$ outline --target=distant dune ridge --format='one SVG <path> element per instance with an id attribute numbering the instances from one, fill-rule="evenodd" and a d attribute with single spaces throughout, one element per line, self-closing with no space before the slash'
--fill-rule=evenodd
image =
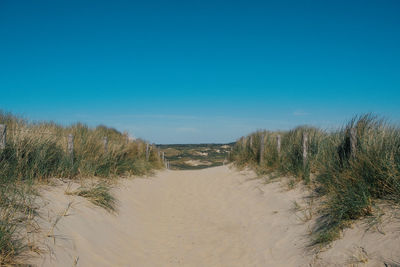
<path id="1" fill-rule="evenodd" d="M 380 229 L 385 235 L 375 231 L 365 232 L 364 224 L 357 224 L 351 229 L 346 230 L 344 237 L 325 251 L 310 249 L 309 230 L 315 222 L 315 217 L 308 218 L 307 209 L 312 208 L 307 201 L 308 190 L 300 185 L 291 190 L 287 189 L 287 179 L 283 178 L 271 183 L 266 184 L 251 171 L 239 172 L 226 166 L 222 166 L 201 170 L 179 171 L 163 171 L 150 178 L 123 179 L 115 187 L 113 193 L 118 199 L 118 214 L 111 214 L 80 197 L 64 194 L 68 184 L 61 184 L 55 187 L 44 187 L 41 192 L 44 205 L 40 208 L 42 233 L 35 237 L 43 250 L 52 253 L 44 253 L 32 261 L 40 266 L 255 266 L 356 266 L 361 263 L 370 266 L 383 266 L 383 263 L 395 263 L 399 258 L 400 245 L 398 241 L 400 233 L 392 230 L 399 221 L 387 221 Z M 53 232 L 52 237 L 46 237 L 50 228 Z M 61 216 L 54 228 L 54 220 Z"/>
<path id="2" fill-rule="evenodd" d="M 176 170 L 183 170 L 200 169 L 218 166 L 222 166 L 227 160 L 228 154 L 234 144 L 173 144 L 171 145 L 158 145 L 161 151 L 165 153 L 165 156 L 170 163 L 170 168 Z"/>

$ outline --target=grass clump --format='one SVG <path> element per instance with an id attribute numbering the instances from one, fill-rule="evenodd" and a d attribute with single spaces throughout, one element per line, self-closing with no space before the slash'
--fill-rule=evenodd
<path id="1" fill-rule="evenodd" d="M 31 123 L 9 114 L 0 113 L 0 124 L 7 125 L 7 141 L 5 149 L 0 152 L 0 177 L 4 180 L 45 180 L 50 177 L 90 177 L 95 176 L 104 177 L 141 174 L 155 168 L 162 168 L 162 163 L 155 147 L 150 144 L 148 160 L 146 158 L 146 142 L 142 140 L 129 140 L 128 135 L 106 126 L 100 126 L 92 128 L 80 123 L 65 127 L 52 123 Z M 69 154 L 67 150 L 67 138 L 68 134 L 73 134 L 73 155 Z M 138 170 L 135 168 L 141 165 L 147 165 Z M 107 147 L 105 147 L 104 138 L 108 140 Z"/>
<path id="2" fill-rule="evenodd" d="M 15 225 L 11 223 L 8 219 L 8 214 L 5 214 L 3 211 L 0 215 L 0 263 L 1 265 L 5 264 L 10 263 L 15 256 L 19 252 L 20 248 L 20 243 L 19 245 L 18 240 L 15 240 L 14 235 L 15 229 Z"/>
<path id="3" fill-rule="evenodd" d="M 282 138 L 282 154 L 279 169 L 283 174 L 289 174 L 301 178 L 306 182 L 310 182 L 310 173 L 315 172 L 321 140 L 325 137 L 325 133 L 321 130 L 313 127 L 301 126 L 284 134 Z M 307 136 L 307 160 L 304 164 L 303 157 L 303 138 L 305 133 Z"/>
<path id="4" fill-rule="evenodd" d="M 242 137 L 233 147 L 230 156 L 230 160 L 236 163 L 239 167 L 243 167 L 248 165 L 256 169 L 259 173 L 266 174 L 271 172 L 275 170 L 279 167 L 280 161 L 280 157 L 277 152 L 276 148 L 277 144 L 276 137 L 279 133 L 277 133 L 266 131 L 258 131 L 246 137 Z M 261 156 L 261 152 L 260 147 L 263 139 L 264 145 L 264 152 Z M 260 157 L 264 158 L 261 165 L 260 163 Z"/>
<path id="5" fill-rule="evenodd" d="M 322 243 L 331 241 L 338 237 L 337 233 L 348 225 L 352 221 L 372 214 L 374 200 L 379 199 L 393 201 L 398 203 L 400 199 L 400 130 L 377 117 L 367 114 L 353 119 L 343 128 L 329 136 L 325 141 L 324 148 L 321 152 L 320 164 L 318 170 L 317 183 L 319 192 L 327 196 L 327 200 L 322 211 L 323 215 L 317 233 L 316 243 Z M 356 131 L 356 151 L 352 155 L 350 143 L 350 131 L 353 127 Z"/>
<path id="6" fill-rule="evenodd" d="M 365 114 L 354 118 L 342 128 L 332 132 L 326 132 L 318 128 L 303 126 L 290 131 L 277 133 L 265 131 L 259 131 L 237 141 L 232 152 L 231 160 L 239 166 L 249 165 L 264 173 L 275 171 L 279 173 L 291 175 L 310 184 L 325 201 L 321 209 L 315 232 L 315 244 L 321 244 L 328 243 L 339 237 L 342 229 L 350 225 L 353 221 L 372 214 L 375 200 L 380 199 L 396 202 L 400 202 L 400 129 L 371 114 Z M 303 137 L 305 132 L 308 136 L 307 149 L 307 161 L 303 162 Z M 260 136 L 264 136 L 264 154 L 260 155 L 260 143 L 253 140 L 260 140 Z M 278 133 L 281 137 L 281 150 L 278 154 L 276 139 Z M 355 142 L 351 143 L 351 131 L 355 132 Z M 263 157 L 262 164 L 259 164 L 259 156 Z M 311 174 L 317 178 L 311 180 Z"/>
<path id="7" fill-rule="evenodd" d="M 16 227 L 16 223 L 11 220 L 13 220 L 14 210 L 11 208 L 6 208 L 2 207 L 0 210 L 0 265 L 11 263 L 14 257 L 18 254 L 21 249 L 21 245 L 19 240 L 15 238 Z"/>
<path id="8" fill-rule="evenodd" d="M 284 132 L 258 131 L 246 137 L 243 137 L 234 145 L 230 160 L 239 166 L 250 166 L 256 169 L 258 173 L 265 174 L 278 171 L 282 174 L 288 174 L 309 181 L 310 172 L 315 170 L 320 141 L 326 136 L 326 133 L 319 129 L 313 127 L 301 126 L 290 131 Z M 303 137 L 305 132 L 308 137 L 308 159 L 305 165 L 303 161 Z M 280 151 L 278 151 L 278 135 L 281 141 Z M 263 153 L 261 156 L 261 142 L 263 138 Z M 262 156 L 262 161 L 259 160 Z"/>
<path id="9" fill-rule="evenodd" d="M 154 145 L 149 145 L 149 149 L 146 154 L 146 142 L 138 139 L 134 140 L 129 139 L 127 134 L 105 126 L 100 126 L 92 128 L 80 123 L 69 126 L 63 126 L 50 122 L 42 122 L 34 123 L 10 114 L 0 111 L 0 123 L 7 126 L 7 135 L 5 148 L 0 151 L 0 264 L 12 262 L 24 248 L 19 245 L 21 237 L 19 233 L 24 221 L 33 214 L 31 210 L 27 209 L 27 204 L 34 195 L 24 189 L 37 181 L 46 181 L 52 177 L 72 178 L 99 177 L 106 178 L 124 175 L 142 175 L 148 173 L 153 169 L 162 168 L 163 165 Z M 99 185 L 91 189 L 80 193 L 109 210 L 115 210 L 114 199 L 109 195 L 109 191 L 104 185 Z M 67 136 L 73 134 L 73 154 L 69 153 L 67 146 Z M 107 147 L 103 140 L 107 138 Z"/>
<path id="10" fill-rule="evenodd" d="M 88 200 L 94 204 L 103 208 L 110 212 L 112 212 L 116 211 L 116 200 L 112 195 L 110 191 L 110 187 L 107 183 L 103 182 L 99 182 L 89 187 L 81 187 L 79 188 L 74 192 L 72 194 L 87 198 Z"/>
<path id="11" fill-rule="evenodd" d="M 17 259 L 21 252 L 24 251 L 27 247 L 23 239 L 22 229 L 28 227 L 32 224 L 33 215 L 35 214 L 35 208 L 33 204 L 34 194 L 31 185 L 25 183 L 23 184 L 6 184 L 2 181 L 0 189 L 0 266 L 6 265 L 14 265 L 19 263 Z"/>

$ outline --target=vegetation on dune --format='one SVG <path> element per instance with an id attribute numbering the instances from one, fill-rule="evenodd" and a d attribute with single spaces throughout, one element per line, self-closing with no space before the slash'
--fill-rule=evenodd
<path id="1" fill-rule="evenodd" d="M 0 185 L 0 266 L 16 263 L 15 259 L 27 246 L 27 245 L 22 234 L 22 229 L 30 226 L 32 222 L 32 219 L 35 214 L 34 197 L 35 193 L 31 185 L 25 182 L 23 183 L 18 182 L 14 183 L 6 183 L 3 181 Z"/>
<path id="2" fill-rule="evenodd" d="M 140 140 L 128 141 L 128 136 L 114 129 L 103 126 L 99 126 L 93 129 L 80 123 L 68 127 L 64 127 L 51 123 L 30 123 L 8 114 L 0 114 L 0 123 L 7 125 L 7 141 L 5 149 L 1 151 L 0 170 L 0 177 L 6 181 L 13 180 L 46 179 L 50 177 L 70 177 L 68 178 L 94 176 L 105 177 L 128 174 L 142 174 L 153 168 L 161 167 L 162 164 L 154 147 L 150 146 L 149 161 L 146 160 L 146 143 Z M 72 155 L 67 152 L 67 138 L 68 134 L 73 134 L 73 151 Z M 105 148 L 104 140 L 106 136 L 108 141 L 107 148 Z"/>
<path id="3" fill-rule="evenodd" d="M 112 196 L 110 192 L 110 188 L 108 184 L 104 182 L 100 182 L 88 187 L 81 187 L 79 188 L 75 191 L 69 194 L 72 194 L 80 196 L 81 196 L 86 198 L 94 204 L 99 206 L 102 207 L 108 211 L 112 212 L 116 210 L 116 199 Z"/>
<path id="4" fill-rule="evenodd" d="M 7 125 L 7 135 L 5 148 L 0 151 L 0 265 L 10 263 L 21 250 L 23 242 L 18 241 L 21 237 L 18 233 L 19 226 L 34 212 L 29 204 L 33 196 L 30 185 L 35 181 L 45 181 L 50 178 L 55 177 L 71 178 L 100 177 L 106 178 L 124 175 L 143 175 L 156 168 L 161 168 L 163 165 L 155 147 L 150 145 L 146 157 L 146 143 L 141 140 L 129 140 L 127 135 L 105 126 L 100 126 L 92 128 L 80 123 L 65 127 L 49 122 L 33 123 L 10 114 L 0 112 L 0 124 Z M 109 210 L 114 210 L 114 201 L 104 183 L 87 191 L 81 190 L 80 195 L 86 196 L 95 203 Z M 69 134 L 73 134 L 73 152 L 68 151 L 67 141 Z M 104 138 L 108 138 L 105 146 Z"/>
<path id="5" fill-rule="evenodd" d="M 344 128 L 331 132 L 327 132 L 317 128 L 309 127 L 299 127 L 293 130 L 285 132 L 277 132 L 259 131 L 239 140 L 234 146 L 230 159 L 239 166 L 252 166 L 260 173 L 266 173 L 277 172 L 283 174 L 288 174 L 309 184 L 314 188 L 317 194 L 325 199 L 321 210 L 321 214 L 315 230 L 315 244 L 322 244 L 330 242 L 340 236 L 340 231 L 355 220 L 371 214 L 375 200 L 382 199 L 399 203 L 400 197 L 400 129 L 373 115 L 367 114 L 353 118 Z M 303 133 L 307 133 L 307 161 L 303 161 Z M 278 154 L 277 141 L 277 135 L 281 135 L 281 150 Z M 260 155 L 261 136 L 264 136 L 264 153 Z M 352 128 L 355 133 L 356 140 L 350 141 Z M 310 174 L 314 175 L 315 179 L 310 179 Z"/>

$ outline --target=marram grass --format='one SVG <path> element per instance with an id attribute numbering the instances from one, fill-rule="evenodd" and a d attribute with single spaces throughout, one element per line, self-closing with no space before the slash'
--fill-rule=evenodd
<path id="1" fill-rule="evenodd" d="M 103 208 L 110 212 L 112 212 L 116 211 L 116 200 L 110 192 L 110 187 L 107 183 L 103 182 L 99 182 L 99 183 L 93 185 L 89 187 L 82 187 L 78 188 L 75 192 L 72 192 L 72 194 L 87 198 L 88 200 L 94 204 Z"/>
<path id="2" fill-rule="evenodd" d="M 32 123 L 11 114 L 0 112 L 0 124 L 7 125 L 7 138 L 5 149 L 0 151 L 0 265 L 12 263 L 23 248 L 17 233 L 20 223 L 26 219 L 31 211 L 21 210 L 33 194 L 21 189 L 35 181 L 45 181 L 50 178 L 55 177 L 73 178 L 98 177 L 109 178 L 124 175 L 140 175 L 148 173 L 153 169 L 162 167 L 162 163 L 155 147 L 149 145 L 148 161 L 146 155 L 146 143 L 141 140 L 128 140 L 128 136 L 114 129 L 103 126 L 92 128 L 80 123 L 65 127 L 50 122 Z M 89 190 L 80 192 L 81 196 L 86 196 L 95 203 L 109 210 L 113 210 L 115 203 L 106 186 L 100 185 Z M 67 137 L 70 133 L 74 136 L 74 148 L 72 156 L 67 150 Z M 104 142 L 105 136 L 108 140 L 107 149 L 105 149 Z"/>
<path id="3" fill-rule="evenodd" d="M 286 132 L 279 132 L 259 131 L 237 141 L 231 154 L 230 160 L 241 166 L 247 165 L 254 167 L 258 172 L 263 173 L 277 172 L 283 174 L 287 174 L 312 184 L 318 194 L 326 199 L 320 211 L 321 213 L 315 233 L 314 243 L 319 244 L 328 243 L 340 236 L 340 231 L 353 221 L 371 214 L 373 210 L 374 200 L 381 199 L 396 202 L 400 202 L 400 129 L 384 120 L 370 114 L 366 114 L 354 118 L 342 128 L 332 132 L 327 132 L 317 128 L 305 126 Z M 308 138 L 308 158 L 304 165 L 302 150 L 303 135 L 306 131 Z M 350 131 L 354 127 L 356 134 L 355 154 L 351 152 Z M 279 133 L 281 137 L 281 150 L 278 156 L 276 138 Z M 264 138 L 264 154 L 260 155 L 260 138 L 263 134 Z M 316 178 L 311 181 L 310 174 L 314 174 Z M 260 156 L 264 158 L 260 164 Z"/>

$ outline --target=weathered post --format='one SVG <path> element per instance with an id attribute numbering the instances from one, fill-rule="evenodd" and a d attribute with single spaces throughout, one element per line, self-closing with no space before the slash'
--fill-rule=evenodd
<path id="1" fill-rule="evenodd" d="M 0 150 L 1 150 L 5 149 L 6 145 L 6 125 L 2 124 L 0 124 Z"/>
<path id="2" fill-rule="evenodd" d="M 146 161 L 149 161 L 149 145 L 150 144 L 146 143 Z"/>
<path id="3" fill-rule="evenodd" d="M 253 142 L 253 136 L 250 136 L 250 139 L 249 144 L 250 148 L 252 148 Z"/>
<path id="4" fill-rule="evenodd" d="M 69 134 L 68 136 L 67 143 L 67 149 L 69 156 L 70 154 L 71 160 L 73 163 L 73 158 L 74 142 L 74 138 L 73 134 Z"/>
<path id="5" fill-rule="evenodd" d="M 104 151 L 106 154 L 108 151 L 108 137 L 104 137 L 103 139 Z"/>
<path id="6" fill-rule="evenodd" d="M 162 161 L 165 162 L 165 152 L 162 152 Z"/>
<path id="7" fill-rule="evenodd" d="M 264 157 L 264 134 L 261 134 L 260 139 L 260 153 L 259 164 L 261 165 L 263 163 Z"/>
<path id="8" fill-rule="evenodd" d="M 278 134 L 276 138 L 277 142 L 277 151 L 278 157 L 280 157 L 281 149 L 281 136 Z"/>
<path id="9" fill-rule="evenodd" d="M 308 139 L 308 135 L 305 131 L 303 134 L 303 145 L 302 143 L 303 151 L 303 165 L 306 166 L 307 162 L 307 151 Z"/>
<path id="10" fill-rule="evenodd" d="M 355 128 L 351 128 L 350 131 L 350 139 L 351 151 L 351 155 L 353 158 L 356 154 L 357 138 L 357 129 Z"/>

